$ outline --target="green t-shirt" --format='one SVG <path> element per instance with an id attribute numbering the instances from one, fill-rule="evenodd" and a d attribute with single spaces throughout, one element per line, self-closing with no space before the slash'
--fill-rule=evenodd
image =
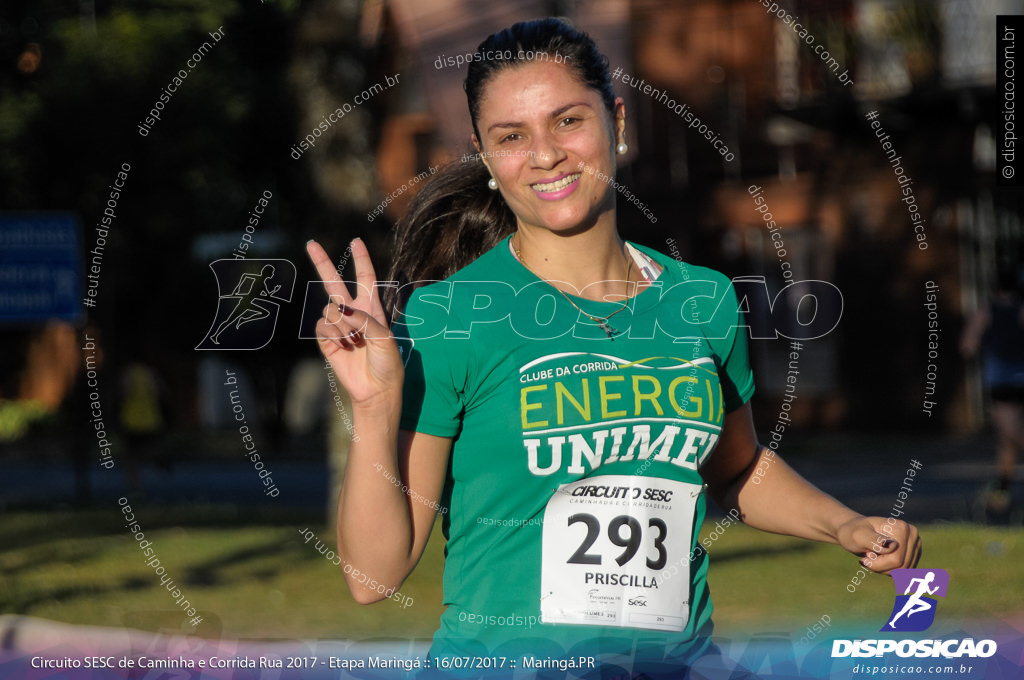
<path id="1" fill-rule="evenodd" d="M 613 337 L 515 259 L 505 240 L 447 280 L 417 288 L 394 329 L 406 362 L 401 428 L 453 439 L 442 504 L 450 509 L 442 523 L 447 542 L 444 575 L 444 611 L 431 653 L 440 656 L 529 653 L 540 658 L 587 654 L 630 654 L 648 645 L 678 657 L 700 653 L 709 643 L 712 607 L 706 581 L 707 557 L 696 541 L 706 509 L 699 468 L 716 444 L 725 414 L 743 405 L 755 390 L 732 282 L 716 271 L 679 262 L 638 246 L 664 268 L 657 280 L 606 322 L 617 331 Z M 609 315 L 623 304 L 572 298 L 591 316 Z"/>

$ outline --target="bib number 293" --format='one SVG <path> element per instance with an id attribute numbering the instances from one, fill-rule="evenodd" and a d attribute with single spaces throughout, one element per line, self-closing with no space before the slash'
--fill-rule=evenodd
<path id="1" fill-rule="evenodd" d="M 607 539 L 614 545 L 626 549 L 613 559 L 620 567 L 631 561 L 640 549 L 643 538 L 640 521 L 629 515 L 617 515 L 607 523 Z M 602 554 L 591 554 L 587 552 L 601 536 L 601 523 L 597 516 L 587 513 L 577 513 L 568 517 L 568 526 L 581 522 L 587 526 L 587 534 L 579 547 L 566 562 L 572 564 L 602 565 Z M 649 569 L 659 571 L 665 567 L 668 557 L 664 543 L 668 530 L 664 520 L 653 517 L 648 519 L 648 528 L 654 533 L 653 548 L 657 554 L 656 559 L 646 558 L 646 565 Z M 624 528 L 626 536 L 622 537 Z"/>
<path id="2" fill-rule="evenodd" d="M 625 475 L 599 475 L 562 486 L 547 504 L 544 519 L 541 574 L 541 617 L 543 622 L 626 627 L 682 632 L 689 618 L 690 555 L 694 514 L 702 485 L 660 478 Z M 669 579 L 661 576 L 669 564 L 677 566 Z"/>

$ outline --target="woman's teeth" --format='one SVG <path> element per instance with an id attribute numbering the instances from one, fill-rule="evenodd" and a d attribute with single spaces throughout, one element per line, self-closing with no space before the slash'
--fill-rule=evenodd
<path id="1" fill-rule="evenodd" d="M 547 193 L 556 191 L 565 187 L 571 184 L 580 178 L 581 173 L 573 173 L 553 182 L 540 184 L 531 185 L 535 191 Z"/>

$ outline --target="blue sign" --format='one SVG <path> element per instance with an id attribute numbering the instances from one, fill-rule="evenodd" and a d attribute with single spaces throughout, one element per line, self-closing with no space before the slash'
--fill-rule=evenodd
<path id="1" fill-rule="evenodd" d="M 82 317 L 81 287 L 80 224 L 76 214 L 55 212 L 51 213 L 0 213 L 0 323 L 22 323 L 56 319 L 76 321 Z"/>

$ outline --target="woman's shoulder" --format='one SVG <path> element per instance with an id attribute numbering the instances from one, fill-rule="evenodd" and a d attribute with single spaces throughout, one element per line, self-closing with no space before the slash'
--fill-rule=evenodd
<path id="1" fill-rule="evenodd" d="M 674 241 L 668 241 L 670 255 L 645 245 L 629 242 L 632 246 L 647 255 L 662 267 L 665 281 L 674 284 L 690 281 L 710 281 L 719 286 L 723 285 L 727 286 L 731 285 L 731 279 L 723 273 L 713 268 L 695 264 L 683 260 L 674 245 Z"/>
<path id="2" fill-rule="evenodd" d="M 452 274 L 446 281 L 481 281 L 504 280 L 509 279 L 513 271 L 512 265 L 516 264 L 509 248 L 509 238 L 505 237 L 499 240 L 497 244 L 485 252 L 479 257 L 466 266 Z"/>
<path id="3" fill-rule="evenodd" d="M 412 285 L 413 289 L 405 306 L 405 312 L 418 316 L 424 314 L 448 316 L 456 312 L 451 305 L 453 292 L 473 294 L 477 291 L 486 293 L 494 291 L 488 289 L 486 284 L 496 282 L 510 283 L 511 274 L 507 262 L 511 257 L 502 257 L 501 248 L 507 248 L 507 239 L 502 239 L 498 244 L 465 267 L 442 280 L 412 282 L 404 285 Z M 456 285 L 462 286 L 456 289 Z"/>

